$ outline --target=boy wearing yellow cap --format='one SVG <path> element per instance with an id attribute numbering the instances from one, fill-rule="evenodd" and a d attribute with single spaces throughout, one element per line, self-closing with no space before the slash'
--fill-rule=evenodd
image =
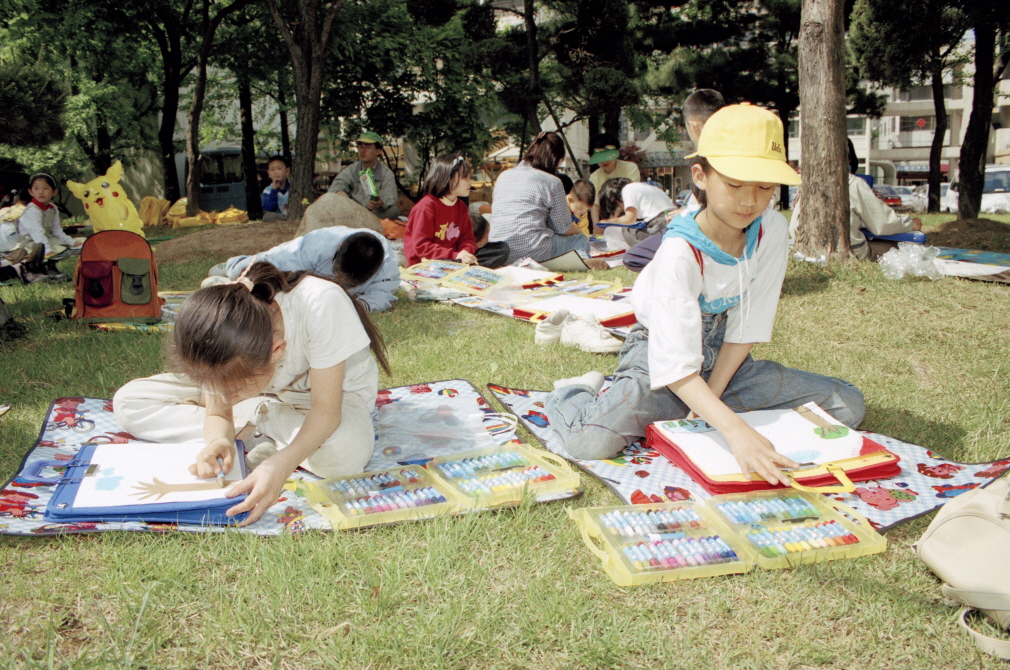
<path id="1" fill-rule="evenodd" d="M 785 160 L 782 124 L 774 113 L 743 103 L 722 108 L 709 119 L 700 135 L 692 177 L 701 194 L 702 210 L 673 219 L 653 262 L 644 268 L 630 296 L 638 322 L 623 345 L 612 386 L 599 396 L 604 377 L 597 372 L 555 382 L 555 390 L 544 403 L 547 416 L 572 456 L 583 459 L 610 458 L 645 435 L 649 423 L 696 414 L 723 434 L 743 472 L 754 472 L 769 482 L 789 484 L 780 468 L 797 465 L 775 451 L 770 442 L 747 425 L 735 413 L 762 409 L 791 408 L 813 401 L 845 425 L 857 427 L 866 410 L 861 392 L 847 381 L 784 367 L 772 361 L 756 361 L 749 355 L 754 343 L 769 341 L 787 261 L 787 226 L 783 221 L 761 217 L 779 184 L 800 184 L 800 178 Z"/>

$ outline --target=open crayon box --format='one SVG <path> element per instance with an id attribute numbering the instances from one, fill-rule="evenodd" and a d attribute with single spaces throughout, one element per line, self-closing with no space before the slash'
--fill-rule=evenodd
<path id="1" fill-rule="evenodd" d="M 704 503 L 685 502 L 580 509 L 568 512 L 582 532 L 584 543 L 602 562 L 604 571 L 621 586 L 748 572 L 756 566 L 767 569 L 780 569 L 799 565 L 880 553 L 886 549 L 886 539 L 874 531 L 867 521 L 855 512 L 828 502 L 820 495 L 788 489 L 715 496 Z"/>
<path id="2" fill-rule="evenodd" d="M 603 569 L 619 587 L 748 572 L 754 569 L 753 554 L 747 549 L 738 535 L 731 532 L 716 515 L 703 504 L 685 502 L 587 508 L 568 511 L 580 530 L 585 544 L 602 562 Z"/>
<path id="3" fill-rule="evenodd" d="M 776 569 L 845 558 L 852 558 L 883 552 L 886 548 L 886 539 L 873 530 L 867 520 L 848 508 L 844 514 L 827 501 L 823 495 L 789 489 L 762 491 L 715 496 L 707 501 L 707 505 L 718 514 L 725 523 L 746 542 L 759 566 L 766 569 Z"/>
<path id="4" fill-rule="evenodd" d="M 502 446 L 482 449 L 436 458 L 427 463 L 427 469 L 440 478 L 452 489 L 460 506 L 465 509 L 491 508 L 521 502 L 527 489 L 536 497 L 577 489 L 582 484 L 578 474 L 558 456 L 520 444 L 507 444 Z"/>
<path id="5" fill-rule="evenodd" d="M 336 529 L 350 529 L 394 522 L 426 518 L 456 510 L 457 504 L 453 492 L 447 485 L 420 466 L 408 465 L 386 470 L 376 471 L 307 483 L 307 496 L 310 504 Z"/>

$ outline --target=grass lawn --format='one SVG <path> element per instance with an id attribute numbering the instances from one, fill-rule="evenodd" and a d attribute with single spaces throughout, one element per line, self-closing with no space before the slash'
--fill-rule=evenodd
<path id="1" fill-rule="evenodd" d="M 941 601 L 939 583 L 909 550 L 930 520 L 915 520 L 889 533 L 886 554 L 784 570 L 622 589 L 604 576 L 565 514 L 565 507 L 616 504 L 615 497 L 587 475 L 584 496 L 571 501 L 361 531 L 264 538 L 235 534 L 211 535 L 108 533 L 86 536 L 23 538 L 0 536 L 0 667 L 41 668 L 928 668 L 1006 667 L 976 651 Z M 779 309 L 774 343 L 758 346 L 756 356 L 851 380 L 865 392 L 869 409 L 863 427 L 931 448 L 954 460 L 977 461 L 1010 455 L 1010 396 L 1005 352 L 1010 351 L 1010 288 L 952 279 L 888 281 L 873 264 L 818 266 L 791 263 Z M 0 400 L 15 407 L 0 419 L 0 476 L 9 477 L 36 438 L 45 410 L 54 396 L 109 396 L 125 381 L 159 371 L 162 335 L 106 334 L 42 316 L 73 292 L 66 284 L 0 288 L 0 295 L 29 327 L 29 339 L 0 348 Z M 589 369 L 613 370 L 617 356 L 596 356 L 565 348 L 544 351 L 534 348 L 532 325 L 458 307 L 401 301 L 392 312 L 375 317 L 389 344 L 394 376 L 380 380 L 382 387 L 463 376 L 479 386 L 491 382 L 536 389 Z M 216 258 L 161 266 L 162 289 L 191 289 Z M 635 277 L 622 269 L 612 273 L 630 284 Z M 450 335 L 453 321 L 471 325 Z"/>

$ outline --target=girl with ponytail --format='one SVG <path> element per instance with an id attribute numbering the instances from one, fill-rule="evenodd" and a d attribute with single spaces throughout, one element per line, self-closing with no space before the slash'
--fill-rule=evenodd
<path id="1" fill-rule="evenodd" d="M 228 515 L 250 512 L 243 525 L 253 523 L 276 501 L 287 478 L 299 465 L 324 478 L 360 473 L 371 457 L 375 439 L 370 415 L 378 389 L 378 363 L 389 374 L 383 342 L 363 306 L 336 283 L 304 273 L 283 273 L 269 263 L 256 262 L 235 282 L 211 286 L 195 292 L 181 307 L 167 353 L 174 372 L 132 381 L 115 393 L 114 414 L 124 429 L 139 438 L 160 442 L 202 441 L 206 444 L 190 471 L 203 478 L 232 470 L 235 434 L 249 423 L 255 424 L 257 445 L 246 461 L 256 468 L 227 492 L 230 498 L 247 492 L 247 499 L 229 510 Z"/>

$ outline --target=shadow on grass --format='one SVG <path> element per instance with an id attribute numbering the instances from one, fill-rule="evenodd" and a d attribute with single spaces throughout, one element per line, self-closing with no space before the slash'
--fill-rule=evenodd
<path id="1" fill-rule="evenodd" d="M 858 428 L 878 433 L 927 448 L 943 458 L 956 461 L 960 460 L 967 445 L 967 431 L 959 425 L 926 419 L 920 414 L 908 409 L 885 407 L 871 405 L 867 409 L 866 417 Z"/>
<path id="2" fill-rule="evenodd" d="M 797 263 L 792 265 L 783 282 L 782 291 L 782 296 L 797 296 L 824 291 L 829 288 L 832 276 L 823 266 L 810 263 Z"/>

